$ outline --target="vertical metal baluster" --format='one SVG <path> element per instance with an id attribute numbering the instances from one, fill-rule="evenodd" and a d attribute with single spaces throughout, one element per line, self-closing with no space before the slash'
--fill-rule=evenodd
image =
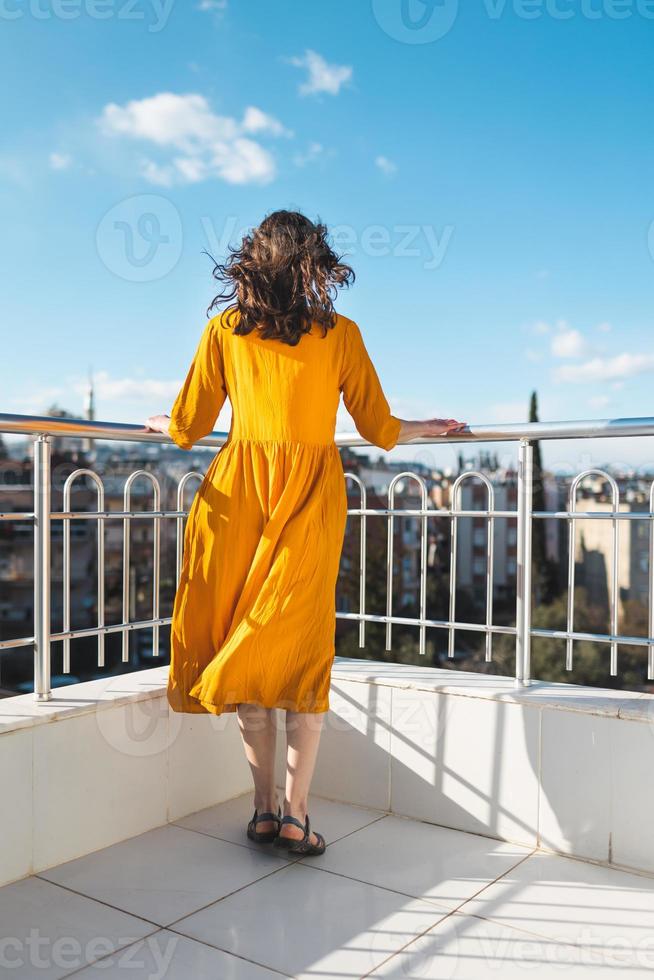
<path id="1" fill-rule="evenodd" d="M 97 576 L 97 592 L 98 626 L 100 630 L 98 637 L 98 666 L 105 667 L 105 636 L 104 632 L 105 622 L 105 523 L 104 518 L 98 518 L 97 535 L 97 550 L 99 566 Z M 105 512 L 105 500 L 104 487 L 100 479 L 98 485 L 98 512 Z"/>
<path id="2" fill-rule="evenodd" d="M 363 513 L 360 520 L 360 613 L 361 617 L 359 627 L 359 648 L 365 648 L 365 633 L 366 623 L 364 618 L 366 609 L 366 586 L 367 536 L 367 515 Z M 365 486 L 361 480 L 361 507 L 363 511 L 367 510 L 367 492 Z"/>
<path id="3" fill-rule="evenodd" d="M 97 517 L 97 557 L 98 561 L 97 584 L 98 633 L 97 642 L 97 665 L 102 668 L 105 664 L 105 641 L 103 628 L 105 624 L 104 585 L 105 579 L 104 556 L 104 519 Z M 70 631 L 70 589 L 71 567 L 70 518 L 63 518 L 63 629 L 65 633 Z M 96 485 L 96 504 L 98 514 L 104 512 L 105 500 L 103 483 L 96 473 L 88 469 L 82 468 L 72 472 L 68 477 L 63 487 L 63 512 L 71 512 L 71 492 L 73 483 L 81 476 L 88 476 Z M 63 673 L 70 673 L 70 638 L 63 640 Z"/>
<path id="4" fill-rule="evenodd" d="M 485 486 L 487 493 L 487 509 L 489 513 L 487 528 L 488 535 L 487 540 L 486 597 L 485 660 L 490 661 L 492 657 L 492 636 L 490 628 L 492 624 L 494 575 L 493 563 L 494 559 L 494 522 L 490 514 L 494 509 L 494 488 L 486 475 L 477 471 L 467 471 L 459 476 L 453 484 L 451 494 L 452 525 L 451 533 L 449 625 L 448 632 L 448 658 L 454 658 L 455 630 L 453 624 L 456 620 L 457 537 L 458 533 L 458 520 L 457 511 L 461 510 L 461 496 L 463 483 L 468 480 L 477 479 Z"/>
<path id="5" fill-rule="evenodd" d="M 619 592 L 619 521 L 615 516 L 612 521 L 612 571 L 613 577 L 611 599 L 611 631 L 614 637 L 618 634 Z M 610 676 L 616 676 L 618 671 L 618 646 L 617 641 L 613 640 L 610 645 Z M 612 502 L 613 511 L 617 514 L 619 510 L 619 491 L 616 484 L 613 488 Z"/>
<path id="6" fill-rule="evenodd" d="M 613 635 L 617 635 L 618 604 L 619 542 L 618 517 L 612 517 L 612 569 L 613 579 L 611 591 L 610 628 Z M 589 476 L 599 476 L 611 486 L 612 512 L 617 515 L 620 501 L 619 489 L 614 478 L 603 470 L 591 469 L 579 473 L 571 485 L 569 493 L 569 512 L 574 515 L 576 508 L 578 486 Z M 569 517 L 569 524 L 568 587 L 567 618 L 567 633 L 574 632 L 574 595 L 575 573 L 575 517 Z M 617 671 L 617 641 L 612 640 L 610 644 L 610 671 L 613 676 Z M 573 670 L 573 639 L 568 637 L 566 643 L 566 670 Z"/>
<path id="7" fill-rule="evenodd" d="M 184 516 L 176 517 L 176 587 L 179 587 L 183 560 L 184 534 Z M 187 483 L 194 478 L 202 482 L 204 478 L 201 473 L 194 471 L 190 471 L 181 478 L 178 484 L 176 499 L 176 508 L 179 512 L 184 510 L 184 495 Z"/>
<path id="8" fill-rule="evenodd" d="M 575 579 L 575 564 L 576 530 L 575 519 L 571 515 L 568 519 L 568 579 L 566 632 L 570 633 L 574 631 L 574 601 Z M 566 670 L 571 671 L 573 667 L 573 653 L 574 641 L 569 635 L 566 641 Z M 571 487 L 569 506 L 569 510 L 572 514 L 576 509 L 576 480 Z"/>
<path id="9" fill-rule="evenodd" d="M 394 525 L 393 514 L 389 514 L 388 533 L 387 600 L 386 650 L 391 650 L 392 586 Z M 396 474 L 389 484 L 388 494 L 389 510 L 393 511 L 395 507 L 395 486 L 402 479 L 411 479 L 418 483 L 421 493 L 421 521 L 426 521 L 428 494 L 427 487 L 423 479 L 409 470 Z M 426 559 L 427 555 L 426 542 L 426 523 L 421 528 L 420 612 L 423 621 L 426 617 Z M 426 627 L 423 622 L 420 627 L 419 653 L 424 654 L 425 650 L 425 635 Z"/>
<path id="10" fill-rule="evenodd" d="M 129 663 L 129 632 L 128 628 L 130 599 L 130 544 L 131 520 L 123 517 L 123 568 L 122 601 L 122 662 Z M 131 485 L 128 479 L 124 489 L 123 509 L 126 514 L 130 508 L 130 489 Z"/>
<path id="11" fill-rule="evenodd" d="M 649 616 L 648 635 L 649 641 L 648 650 L 648 680 L 654 680 L 654 519 L 651 515 L 649 519 Z M 650 515 L 654 513 L 654 481 L 650 487 L 649 506 Z"/>
<path id="12" fill-rule="evenodd" d="M 426 654 L 426 625 L 424 621 L 426 619 L 427 583 L 427 546 L 428 528 L 427 524 L 428 494 L 426 485 L 421 481 L 422 486 L 421 503 L 421 546 L 420 569 L 420 615 L 422 622 L 420 626 L 419 641 L 419 652 L 422 656 Z"/>
<path id="13" fill-rule="evenodd" d="M 519 447 L 517 504 L 518 508 L 518 532 L 517 536 L 518 570 L 516 589 L 516 684 L 521 687 L 530 685 L 531 617 L 532 518 L 533 470 L 533 448 L 529 441 L 521 439 Z"/>
<path id="14" fill-rule="evenodd" d="M 62 569 L 63 591 L 62 626 L 64 634 L 70 631 L 71 562 L 70 535 L 70 518 L 63 518 L 63 525 Z M 64 674 L 70 673 L 70 639 L 66 637 L 63 641 L 62 662 L 62 670 Z M 64 486 L 62 500 L 63 511 L 70 511 L 70 475 Z"/>
<path id="15" fill-rule="evenodd" d="M 387 621 L 386 624 L 386 638 L 385 647 L 386 651 L 391 651 L 392 631 L 392 625 L 391 621 L 392 613 L 393 562 L 394 526 L 394 516 L 392 513 L 388 515 L 387 536 L 387 574 L 386 593 L 387 597 L 386 610 Z M 388 504 L 389 510 L 393 510 L 395 478 L 389 484 L 388 497 Z"/>
<path id="16" fill-rule="evenodd" d="M 129 634 L 128 630 L 130 589 L 129 588 L 130 540 L 129 526 L 131 519 L 124 517 L 123 552 L 123 662 L 127 662 L 129 658 Z M 159 619 L 159 610 L 160 518 L 153 514 L 153 590 L 152 619 Z M 161 510 L 161 491 L 159 482 L 153 474 L 145 470 L 138 470 L 131 474 L 126 481 L 124 491 L 124 509 L 126 513 L 131 511 L 131 488 L 136 479 L 143 476 L 153 487 L 153 512 Z M 155 623 L 152 628 L 153 644 L 153 656 L 159 656 L 159 624 Z"/>
<path id="17" fill-rule="evenodd" d="M 448 659 L 454 659 L 455 633 L 454 624 L 456 620 L 456 588 L 457 566 L 457 543 L 458 519 L 455 512 L 459 510 L 460 490 L 462 476 L 455 481 L 452 487 L 450 504 L 452 512 L 450 561 L 450 580 L 448 641 Z"/>
<path id="18" fill-rule="evenodd" d="M 360 553 L 359 582 L 359 648 L 365 648 L 365 620 L 366 582 L 366 514 L 362 513 L 360 517 Z M 358 485 L 360 493 L 360 509 L 364 512 L 367 508 L 367 492 L 362 480 L 356 474 L 344 473 L 345 480 L 351 480 Z"/>
<path id="19" fill-rule="evenodd" d="M 152 618 L 158 621 L 160 613 L 160 571 L 161 541 L 160 530 L 161 518 L 156 515 L 153 519 L 153 579 Z M 160 657 L 160 625 L 155 623 L 152 634 L 153 642 L 153 657 Z M 161 501 L 160 488 L 156 478 L 153 478 L 153 511 L 161 511 Z"/>
<path id="20" fill-rule="evenodd" d="M 36 701 L 46 701 L 51 699 L 51 647 L 50 592 L 51 584 L 50 563 L 51 465 L 51 446 L 50 437 L 45 435 L 37 435 L 33 443 L 33 477 L 34 499 L 34 627 L 35 633 L 34 656 L 34 697 Z"/>
<path id="21" fill-rule="evenodd" d="M 485 639 L 486 643 L 485 652 L 485 662 L 492 662 L 492 633 L 490 628 L 493 621 L 494 559 L 494 518 L 489 515 L 487 523 L 487 565 L 486 588 L 486 630 Z M 487 496 L 488 510 L 491 514 L 495 508 L 495 497 L 493 487 L 487 487 Z"/>

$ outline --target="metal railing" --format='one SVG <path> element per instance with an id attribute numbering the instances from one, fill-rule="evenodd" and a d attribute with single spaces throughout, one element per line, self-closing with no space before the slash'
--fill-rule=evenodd
<path id="1" fill-rule="evenodd" d="M 427 485 L 422 477 L 408 471 L 396 474 L 388 486 L 388 508 L 368 508 L 366 486 L 357 474 L 347 472 L 344 477 L 359 487 L 360 508 L 348 508 L 348 516 L 360 517 L 359 611 L 337 613 L 337 617 L 359 621 L 359 647 L 365 647 L 365 628 L 368 621 L 386 625 L 386 650 L 391 650 L 393 624 L 419 627 L 419 653 L 425 654 L 427 628 L 448 631 L 448 657 L 453 659 L 455 632 L 461 630 L 485 633 L 485 661 L 492 662 L 492 637 L 502 633 L 516 638 L 515 682 L 519 687 L 531 683 L 530 654 L 532 637 L 548 637 L 566 641 L 566 668 L 572 672 L 574 642 L 588 640 L 610 645 L 610 674 L 618 673 L 618 646 L 623 644 L 647 649 L 648 679 L 654 679 L 654 482 L 650 490 L 648 511 L 621 512 L 619 488 L 611 475 L 595 468 L 583 471 L 571 483 L 567 511 L 533 512 L 533 440 L 654 436 L 654 418 L 625 419 L 496 426 L 470 426 L 464 433 L 438 439 L 412 439 L 410 444 L 518 442 L 517 509 L 495 510 L 495 488 L 484 472 L 466 471 L 453 483 L 450 508 L 430 508 Z M 70 671 L 70 639 L 97 636 L 99 666 L 104 666 L 104 639 L 108 633 L 122 633 L 122 660 L 128 662 L 129 632 L 149 628 L 153 629 L 153 654 L 157 656 L 159 629 L 172 621 L 159 615 L 161 519 L 176 519 L 176 583 L 181 572 L 185 512 L 183 508 L 185 489 L 191 479 L 203 480 L 203 473 L 187 471 L 177 484 L 177 510 L 161 510 L 161 486 L 154 475 L 141 469 L 128 476 L 124 489 L 123 511 L 106 511 L 104 487 L 98 474 L 85 468 L 76 469 L 65 481 L 62 512 L 51 511 L 51 439 L 62 437 L 171 444 L 168 436 L 147 432 L 139 426 L 46 417 L 0 414 L 0 432 L 34 436 L 33 474 L 34 512 L 0 512 L 0 521 L 31 521 L 34 526 L 34 636 L 0 640 L 0 650 L 29 646 L 34 647 L 34 692 L 37 702 L 51 698 L 50 655 L 52 642 L 63 642 L 63 673 Z M 610 632 L 606 634 L 580 632 L 574 629 L 575 525 L 581 519 L 612 521 L 612 583 L 610 599 Z M 567 520 L 569 545 L 567 622 L 565 630 L 534 629 L 531 622 L 532 521 L 545 519 Z M 618 634 L 618 570 L 620 521 L 647 520 L 649 525 L 649 557 L 648 578 L 649 624 L 647 637 Z M 457 545 L 459 520 L 468 517 L 487 520 L 485 623 L 473 623 L 456 620 Z M 97 627 L 74 630 L 70 629 L 70 528 L 72 520 L 97 520 Z M 416 516 L 420 521 L 419 617 L 393 616 L 394 520 Z M 500 625 L 493 623 L 494 555 L 494 523 L 498 518 L 517 522 L 517 564 L 515 626 Z M 426 617 L 427 549 L 428 521 L 448 517 L 452 523 L 449 583 L 450 592 L 448 620 L 435 620 Z M 130 621 L 130 525 L 137 517 L 153 520 L 153 589 L 152 614 L 150 619 Z M 386 615 L 373 615 L 366 612 L 366 518 L 379 516 L 388 520 Z M 111 625 L 105 623 L 104 531 L 107 520 L 123 521 L 123 622 Z M 58 633 L 51 632 L 51 522 L 63 521 L 63 630 Z M 582 481 L 596 475 L 611 486 L 611 511 L 578 511 L 576 498 Z M 73 483 L 83 475 L 96 486 L 96 511 L 70 511 L 70 496 Z M 486 491 L 487 508 L 465 510 L 460 506 L 463 484 L 477 479 Z M 132 511 L 131 490 L 136 479 L 145 479 L 152 485 L 153 510 Z M 418 484 L 420 508 L 396 508 L 395 495 L 401 480 Z M 340 447 L 369 446 L 360 435 L 337 433 L 335 440 Z M 221 448 L 228 434 L 214 433 L 198 442 L 198 447 Z"/>

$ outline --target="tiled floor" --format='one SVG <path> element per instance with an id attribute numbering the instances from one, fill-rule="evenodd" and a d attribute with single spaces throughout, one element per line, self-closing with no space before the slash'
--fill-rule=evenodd
<path id="1" fill-rule="evenodd" d="M 592 976 L 650 978 L 654 967 L 654 879 L 604 868 L 361 808 L 313 798 L 309 807 L 313 825 L 324 833 L 330 845 L 323 857 L 289 860 L 270 847 L 249 843 L 243 831 L 252 811 L 251 795 L 247 795 L 0 889 L 0 974 L 27 980 L 69 977 L 169 980 L 266 980 L 281 976 L 319 980 L 373 977 L 470 980 L 561 977 L 578 980 Z"/>

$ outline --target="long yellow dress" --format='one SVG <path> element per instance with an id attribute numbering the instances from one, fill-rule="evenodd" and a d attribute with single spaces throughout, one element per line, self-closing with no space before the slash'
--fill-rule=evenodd
<path id="1" fill-rule="evenodd" d="M 174 712 L 219 714 L 234 710 L 241 701 L 308 713 L 328 711 L 331 668 L 335 653 L 335 591 L 346 521 L 347 502 L 344 473 L 334 436 L 340 394 L 361 435 L 376 446 L 388 450 L 396 444 L 401 424 L 390 409 L 356 323 L 339 315 L 326 336 L 316 323 L 295 348 L 275 339 L 262 339 L 257 332 L 235 335 L 222 314 L 206 324 L 188 374 L 171 410 L 170 437 L 184 450 L 212 431 L 226 396 L 232 404 L 232 421 L 227 441 L 212 460 L 191 505 L 185 530 L 183 564 L 173 610 L 168 700 Z"/>

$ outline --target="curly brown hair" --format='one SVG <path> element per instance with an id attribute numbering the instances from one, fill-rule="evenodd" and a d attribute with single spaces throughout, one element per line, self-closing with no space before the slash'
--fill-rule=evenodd
<path id="1" fill-rule="evenodd" d="M 226 262 L 214 264 L 213 277 L 224 286 L 209 306 L 208 313 L 227 301 L 225 322 L 237 335 L 247 334 L 256 328 L 263 339 L 274 338 L 293 346 L 298 344 L 303 334 L 309 332 L 313 323 L 323 326 L 323 337 L 336 321 L 334 302 L 338 288 L 350 286 L 355 277 L 352 268 L 344 263 L 329 245 L 327 227 L 319 221 L 315 223 L 299 212 L 280 210 L 270 214 L 250 233 L 244 237 L 239 247 L 232 248 Z"/>

